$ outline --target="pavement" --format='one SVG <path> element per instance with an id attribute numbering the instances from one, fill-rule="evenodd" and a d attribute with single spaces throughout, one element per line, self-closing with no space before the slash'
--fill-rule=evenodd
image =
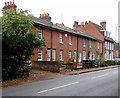
<path id="1" fill-rule="evenodd" d="M 113 66 L 102 67 L 94 68 L 84 69 L 80 69 L 68 72 L 65 72 L 65 74 L 70 75 L 75 75 L 89 72 L 103 70 L 113 68 L 120 67 L 120 65 L 111 65 Z"/>

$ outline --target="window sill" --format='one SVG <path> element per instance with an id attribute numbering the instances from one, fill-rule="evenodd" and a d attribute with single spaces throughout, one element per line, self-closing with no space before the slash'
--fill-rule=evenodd
<path id="1" fill-rule="evenodd" d="M 38 59 L 38 61 L 44 61 L 42 59 Z"/>
<path id="2" fill-rule="evenodd" d="M 72 46 L 71 42 L 70 44 L 69 42 L 69 46 Z"/>
<path id="3" fill-rule="evenodd" d="M 58 59 L 61 61 L 63 61 L 63 59 Z"/>
<path id="4" fill-rule="evenodd" d="M 58 43 L 63 45 L 63 42 L 60 42 Z"/>

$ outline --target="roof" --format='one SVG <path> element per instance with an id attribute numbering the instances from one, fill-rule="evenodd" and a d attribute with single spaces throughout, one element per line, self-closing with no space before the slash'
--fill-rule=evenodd
<path id="1" fill-rule="evenodd" d="M 104 35 L 104 30 L 103 32 L 104 29 L 99 25 L 92 22 L 91 22 L 96 28 L 100 33 Z"/>
<path id="2" fill-rule="evenodd" d="M 33 17 L 33 19 L 34 23 L 47 27 L 49 27 L 51 29 L 60 30 L 58 31 L 66 32 L 77 35 L 81 36 L 92 39 L 99 41 L 102 41 L 84 32 L 76 32 L 72 29 L 68 27 L 64 26 L 60 26 L 62 25 L 57 23 L 58 24 L 55 24 L 51 23 L 53 22 L 49 22 L 39 18 L 35 17 Z"/>
<path id="3" fill-rule="evenodd" d="M 107 37 L 105 37 L 105 41 L 106 40 L 113 42 L 115 41 L 111 38 Z"/>
<path id="4" fill-rule="evenodd" d="M 99 25 L 92 22 L 91 22 L 102 35 L 104 35 L 104 29 Z M 111 38 L 105 36 L 104 39 L 109 41 L 113 42 L 115 41 Z M 107 30 L 107 32 L 108 32 L 108 31 Z"/>

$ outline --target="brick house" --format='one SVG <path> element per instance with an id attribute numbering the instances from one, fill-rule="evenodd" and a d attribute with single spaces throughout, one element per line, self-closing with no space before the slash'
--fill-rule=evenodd
<path id="1" fill-rule="evenodd" d="M 115 54 L 114 48 L 114 41 L 111 37 L 111 32 L 107 31 L 106 28 L 106 21 L 103 21 L 99 24 L 101 25 L 98 25 L 90 21 L 88 22 L 83 23 L 83 22 L 80 24 L 79 25 L 77 21 L 75 21 L 73 27 L 74 30 L 78 32 L 86 32 L 86 33 L 91 35 L 95 37 L 100 40 L 102 40 L 102 56 L 107 60 L 112 60 L 115 56 L 114 52 Z"/>
<path id="2" fill-rule="evenodd" d="M 51 18 L 48 13 L 46 13 L 39 16 L 41 17 L 38 18 L 35 17 L 33 18 L 34 22 L 34 29 L 35 27 L 38 31 L 38 35 L 39 35 L 44 38 L 46 47 L 45 45 L 42 50 L 35 50 L 35 54 L 32 59 L 34 60 L 45 61 L 54 61 L 58 60 L 61 61 L 65 61 L 74 56 L 74 61 L 80 63 L 81 60 L 84 59 L 95 59 L 102 54 L 102 40 L 98 39 L 95 37 L 91 35 L 84 32 L 80 33 L 81 32 L 76 32 L 76 31 L 70 28 L 65 26 L 63 23 L 61 24 L 58 23 L 54 24 L 51 22 Z"/>
<path id="3" fill-rule="evenodd" d="M 90 59 L 95 59 L 103 55 L 104 51 L 105 51 L 104 46 L 104 41 L 107 41 L 113 43 L 113 41 L 111 38 L 105 37 L 104 36 L 102 33 L 104 29 L 100 26 L 97 26 L 101 29 L 96 28 L 97 24 L 96 26 L 91 22 L 85 24 L 87 25 L 79 25 L 82 27 L 79 27 L 77 22 L 74 23 L 74 28 L 72 29 L 68 27 L 66 27 L 63 23 L 61 24 L 58 23 L 54 24 L 51 22 L 51 18 L 49 14 L 47 13 L 43 13 L 45 14 L 40 14 L 40 17 L 38 18 L 33 16 L 34 25 L 33 26 L 33 31 L 37 31 L 37 33 L 36 33 L 39 37 L 40 38 L 44 38 L 45 42 L 45 46 L 41 49 L 43 50 L 34 49 L 35 56 L 34 54 L 31 59 L 36 61 L 67 61 L 69 57 L 70 58 L 74 57 L 74 61 L 80 64 L 81 60 Z M 3 10 L 8 10 L 8 8 L 11 9 L 11 7 L 16 9 L 18 7 L 13 3 L 5 3 L 5 5 L 3 8 Z M 16 6 L 11 6 L 14 5 Z"/>

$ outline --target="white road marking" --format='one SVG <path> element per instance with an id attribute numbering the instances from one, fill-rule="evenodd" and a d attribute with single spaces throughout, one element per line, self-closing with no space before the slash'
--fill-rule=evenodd
<path id="1" fill-rule="evenodd" d="M 95 76 L 97 77 L 93 77 L 90 79 L 94 79 L 106 76 L 109 74 L 103 74 L 105 75 Z"/>
<path id="2" fill-rule="evenodd" d="M 42 93 L 46 92 L 60 88 L 61 88 L 75 84 L 79 83 L 80 82 L 75 82 L 73 83 L 72 83 L 61 86 L 49 89 L 37 92 L 38 93 Z"/>

